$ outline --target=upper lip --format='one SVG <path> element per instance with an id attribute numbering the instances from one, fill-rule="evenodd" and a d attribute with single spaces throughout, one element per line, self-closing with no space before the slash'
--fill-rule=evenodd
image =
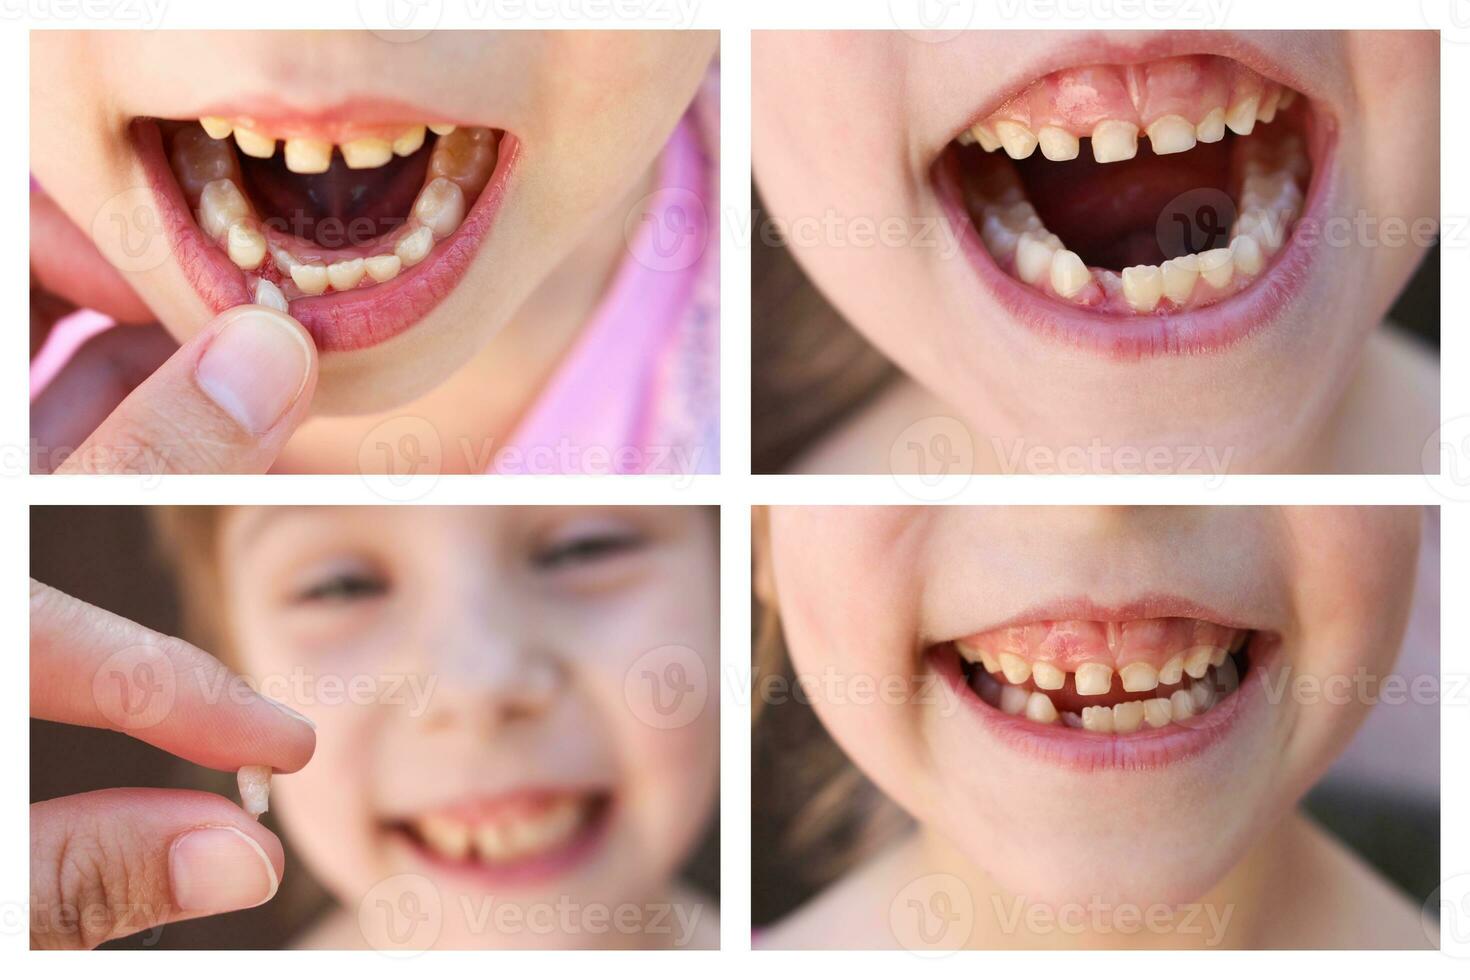
<path id="1" fill-rule="evenodd" d="M 498 128 L 494 121 L 458 118 L 456 113 L 437 110 L 419 103 L 373 95 L 359 95 L 309 106 L 295 104 L 271 93 L 233 98 L 229 101 L 211 103 L 179 118 L 202 118 L 210 116 L 249 120 L 276 136 L 299 136 L 341 141 L 352 138 L 357 131 L 388 125 L 411 123 L 450 123 Z"/>
<path id="2" fill-rule="evenodd" d="M 1001 618 L 977 621 L 969 628 L 941 639 L 946 641 L 998 629 L 1048 621 L 1083 620 L 1110 622 L 1165 618 L 1185 618 L 1201 620 L 1232 628 L 1250 630 L 1275 629 L 1281 625 L 1270 622 L 1262 614 L 1242 609 L 1223 609 L 1182 595 L 1160 592 L 1146 592 L 1123 602 L 1102 603 L 1086 595 L 1077 595 L 1049 600 Z"/>

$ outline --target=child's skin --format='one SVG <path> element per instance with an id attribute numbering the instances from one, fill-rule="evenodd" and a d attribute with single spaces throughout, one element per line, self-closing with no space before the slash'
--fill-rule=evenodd
<path id="1" fill-rule="evenodd" d="M 656 156 L 693 96 L 718 43 L 714 32 L 530 32 L 436 32 L 411 43 L 390 43 L 368 32 L 306 33 L 53 32 L 35 39 L 32 56 L 33 119 L 32 172 L 50 198 L 33 205 L 33 273 L 44 286 L 79 302 L 98 301 L 125 319 L 156 318 L 181 342 L 202 330 L 212 316 L 171 255 L 155 268 L 125 274 L 121 283 L 98 284 L 97 264 L 77 258 L 77 250 L 42 247 L 77 237 L 54 226 L 62 221 L 90 230 L 129 188 L 147 186 L 127 129 L 136 116 L 194 119 L 214 104 L 242 96 L 277 99 L 304 113 L 327 109 L 347 99 L 393 99 L 442 110 L 445 117 L 484 120 L 519 134 L 522 152 L 513 187 L 458 287 L 417 324 L 383 344 L 324 356 L 313 405 L 316 415 L 278 455 L 278 468 L 356 471 L 363 439 L 382 419 L 406 415 L 425 420 L 440 433 L 446 471 L 483 467 L 486 444 L 505 438 L 583 326 L 624 253 L 624 222 L 630 206 L 646 192 Z"/>
<path id="2" fill-rule="evenodd" d="M 628 699 L 628 677 L 662 665 L 640 657 L 670 645 L 685 648 L 684 677 L 717 676 L 717 534 L 711 512 L 684 508 L 488 508 L 244 508 L 226 518 L 220 533 L 225 612 L 240 670 L 252 678 L 289 677 L 294 671 L 321 678 L 378 678 L 382 703 L 327 698 L 322 687 L 294 704 L 317 725 L 318 753 L 311 771 L 276 780 L 272 801 L 296 848 L 341 905 L 302 944 L 338 948 L 364 944 L 358 906 L 379 883 L 407 873 L 432 880 L 445 910 L 438 948 L 715 945 L 714 904 L 673 881 L 711 815 L 717 788 L 717 715 L 712 701 L 686 724 L 655 728 Z M 604 788 L 615 798 L 605 836 L 589 857 L 545 881 L 485 887 L 431 869 L 384 832 L 384 821 L 405 819 L 461 801 L 568 782 Z M 667 916 L 632 934 L 486 930 L 475 918 L 506 904 L 533 912 L 561 902 L 583 909 L 674 906 Z M 390 678 L 406 682 L 390 698 Z"/>
<path id="3" fill-rule="evenodd" d="M 1293 808 L 1345 745 L 1371 705 L 1362 696 L 1258 698 L 1216 742 L 1157 766 L 1079 769 L 1029 751 L 1035 728 L 1009 742 L 966 701 L 952 697 L 878 699 L 817 696 L 814 709 L 848 757 L 918 821 L 916 832 L 844 878 L 770 932 L 763 941 L 772 947 L 921 946 L 935 941 L 907 931 L 891 909 L 910 898 L 969 902 L 963 929 L 943 941 L 980 948 L 1079 947 L 1418 947 L 1429 943 L 1409 902 Z M 927 649 L 1067 601 L 1116 608 L 1170 594 L 1281 638 L 1278 659 L 1245 675 L 1240 695 L 1259 677 L 1322 681 L 1391 672 L 1412 593 L 1419 515 L 1411 508 L 775 508 L 770 511 L 757 585 L 779 610 L 794 669 L 802 676 L 909 680 L 911 691 L 937 691 Z M 1127 933 L 1121 927 L 1128 909 L 1197 906 L 1213 916 Z M 1046 926 L 1082 909 L 1061 928 Z M 1145 729 L 1116 741 L 1148 737 Z"/>
<path id="4" fill-rule="evenodd" d="M 1319 249 L 1298 296 L 1244 341 L 1207 356 L 1191 354 L 1120 360 L 1104 358 L 1027 329 L 977 279 L 967 257 L 940 247 L 863 247 L 817 234 L 790 246 L 792 256 L 848 321 L 903 371 L 905 378 L 857 413 L 795 465 L 821 472 L 886 472 L 897 440 L 927 441 L 939 428 L 907 428 L 932 416 L 950 417 L 969 430 L 974 470 L 1130 469 L 1142 466 L 1118 451 L 1166 450 L 1165 469 L 1199 472 L 1418 472 L 1422 445 L 1438 425 L 1438 372 L 1432 356 L 1378 326 L 1423 254 L 1424 244 L 1388 244 L 1388 238 Z M 828 215 L 908 219 L 915 236 L 945 219 L 930 170 L 945 144 L 994 101 L 1050 70 L 1049 58 L 1062 51 L 1065 64 L 1129 63 L 1130 52 L 1169 40 L 1152 32 L 972 31 L 936 42 L 899 31 L 873 32 L 758 32 L 753 39 L 753 167 L 769 216 L 787 226 Z M 1245 43 L 1310 80 L 1314 98 L 1334 111 L 1340 126 L 1329 215 L 1433 221 L 1438 214 L 1438 37 L 1430 32 L 1209 32 L 1229 44 Z"/>

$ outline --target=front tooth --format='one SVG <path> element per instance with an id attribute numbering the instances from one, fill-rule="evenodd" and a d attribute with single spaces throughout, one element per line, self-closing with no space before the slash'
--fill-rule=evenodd
<path id="1" fill-rule="evenodd" d="M 437 136 L 446 136 L 454 132 L 457 127 L 455 124 L 441 123 L 428 124 L 427 128 Z"/>
<path id="2" fill-rule="evenodd" d="M 1210 658 L 1211 648 L 1204 646 L 1199 646 L 1188 651 L 1185 657 L 1185 671 L 1191 677 L 1197 679 L 1203 677 L 1210 667 Z"/>
<path id="3" fill-rule="evenodd" d="M 1199 263 L 1197 255 L 1191 254 L 1168 260 L 1162 265 L 1163 283 L 1163 293 L 1173 302 L 1181 304 L 1187 301 L 1191 295 L 1199 275 Z"/>
<path id="4" fill-rule="evenodd" d="M 1199 142 L 1206 143 L 1213 143 L 1223 139 L 1226 127 L 1226 115 L 1224 107 L 1217 107 L 1209 111 L 1196 127 L 1196 137 Z"/>
<path id="5" fill-rule="evenodd" d="M 1173 719 L 1177 721 L 1190 718 L 1196 713 L 1194 708 L 1192 699 L 1189 693 L 1183 690 L 1177 690 L 1170 696 L 1169 703 Z"/>
<path id="6" fill-rule="evenodd" d="M 1037 135 L 1038 143 L 1044 157 L 1053 161 L 1063 161 L 1075 159 L 1079 155 L 1080 139 L 1063 128 L 1047 126 L 1040 129 Z"/>
<path id="7" fill-rule="evenodd" d="M 1184 659 L 1183 654 L 1177 654 L 1172 657 L 1159 669 L 1158 678 L 1160 684 L 1168 685 L 1178 683 L 1181 679 L 1183 673 Z"/>
<path id="8" fill-rule="evenodd" d="M 1119 674 L 1123 689 L 1127 692 L 1140 692 L 1153 690 L 1157 688 L 1159 681 L 1158 671 L 1152 665 L 1142 662 L 1133 662 L 1121 668 Z"/>
<path id="9" fill-rule="evenodd" d="M 1084 729 L 1094 732 L 1105 733 L 1112 733 L 1114 729 L 1114 716 L 1113 709 L 1107 706 L 1092 706 L 1083 708 L 1081 714 Z"/>
<path id="10" fill-rule="evenodd" d="M 348 167 L 354 169 L 375 168 L 387 163 L 393 157 L 393 146 L 390 141 L 379 138 L 361 138 L 341 144 L 340 149 Z"/>
<path id="11" fill-rule="evenodd" d="M 979 652 L 980 660 L 985 671 L 989 673 L 1000 673 L 1000 666 L 998 657 L 990 651 L 982 648 Z"/>
<path id="12" fill-rule="evenodd" d="M 284 145 L 284 155 L 287 168 L 294 173 L 307 174 L 317 174 L 326 172 L 330 168 L 332 153 L 332 143 L 324 140 L 301 138 L 288 138 Z"/>
<path id="13" fill-rule="evenodd" d="M 332 263 L 327 268 L 328 280 L 332 288 L 340 291 L 356 287 L 362 279 L 365 271 L 365 262 L 361 257 Z"/>
<path id="14" fill-rule="evenodd" d="M 1060 248 L 1059 244 L 1053 244 L 1054 237 L 1045 232 L 1028 232 L 1021 234 L 1016 246 L 1016 256 L 1017 274 L 1022 281 L 1034 286 L 1039 284 L 1049 276 L 1053 257 Z"/>
<path id="15" fill-rule="evenodd" d="M 409 156 L 421 148 L 426 137 L 426 126 L 418 125 L 408 129 L 393 141 L 392 146 L 393 153 L 399 156 Z"/>
<path id="16" fill-rule="evenodd" d="M 289 305 L 282 292 L 273 282 L 265 279 L 259 279 L 256 283 L 254 297 L 254 302 L 258 305 L 266 306 L 282 312 L 289 312 Z"/>
<path id="17" fill-rule="evenodd" d="M 1218 667 L 1222 665 L 1228 653 L 1226 649 L 1222 647 L 1212 647 L 1210 657 L 1210 662 L 1212 666 Z"/>
<path id="18" fill-rule="evenodd" d="M 1039 723 L 1049 724 L 1055 722 L 1059 716 L 1049 696 L 1039 691 L 1030 693 L 1026 705 L 1025 714 L 1028 719 Z"/>
<path id="19" fill-rule="evenodd" d="M 230 136 L 233 130 L 233 125 L 223 117 L 206 116 L 199 119 L 200 125 L 211 138 L 217 140 L 222 140 Z"/>
<path id="20" fill-rule="evenodd" d="M 1013 685 L 1023 684 L 1031 677 L 1031 665 L 1025 660 L 1014 654 L 1002 651 L 999 655 L 999 662 L 1002 672 L 1009 683 Z"/>
<path id="21" fill-rule="evenodd" d="M 1059 690 L 1064 686 L 1066 677 L 1065 673 L 1054 665 L 1046 662 L 1037 662 L 1032 669 L 1032 677 L 1037 687 L 1046 690 Z"/>
<path id="22" fill-rule="evenodd" d="M 1001 141 L 992 128 L 983 123 L 977 123 L 971 128 L 970 132 L 984 151 L 992 152 L 1001 147 Z"/>
<path id="23" fill-rule="evenodd" d="M 1025 125 L 1009 120 L 1000 120 L 995 125 L 995 130 L 1008 156 L 1014 159 L 1023 159 L 1030 156 L 1037 146 L 1037 138 Z"/>
<path id="24" fill-rule="evenodd" d="M 275 147 L 275 139 L 248 129 L 236 128 L 233 134 L 240 151 L 251 157 L 267 159 L 274 155 Z"/>
<path id="25" fill-rule="evenodd" d="M 1137 147 L 1138 127 L 1129 122 L 1114 120 L 1106 120 L 1097 124 L 1091 135 L 1092 148 L 1095 161 L 1099 163 L 1108 163 L 1131 159 L 1136 155 Z"/>
<path id="26" fill-rule="evenodd" d="M 1151 147 L 1154 153 L 1161 155 L 1183 152 L 1193 148 L 1196 143 L 1195 127 L 1181 115 L 1166 115 L 1154 121 L 1147 130 Z"/>
<path id="27" fill-rule="evenodd" d="M 474 835 L 475 848 L 481 859 L 489 863 L 504 861 L 510 853 L 509 843 L 502 827 L 497 824 L 484 824 L 477 826 Z"/>
<path id="28" fill-rule="evenodd" d="M 200 226 L 211 240 L 217 241 L 233 226 L 249 215 L 249 206 L 240 190 L 232 180 L 222 178 L 206 184 L 201 193 L 199 215 Z"/>
<path id="29" fill-rule="evenodd" d="M 1097 663 L 1084 663 L 1076 669 L 1074 682 L 1076 690 L 1079 695 L 1102 695 L 1107 694 L 1111 687 L 1113 671 L 1111 667 L 1105 664 Z"/>
<path id="30" fill-rule="evenodd" d="M 440 854 L 455 860 L 463 860 L 468 854 L 470 846 L 470 834 L 469 827 L 460 821 L 437 817 L 427 817 L 418 822 L 418 832 L 431 847 Z"/>
<path id="31" fill-rule="evenodd" d="M 1226 124 L 1230 130 L 1238 135 L 1249 135 L 1252 131 L 1256 122 L 1259 99 L 1259 95 L 1252 95 L 1233 104 L 1227 109 L 1225 118 Z"/>
<path id="32" fill-rule="evenodd" d="M 232 262 L 242 269 L 251 270 L 258 268 L 266 255 L 267 245 L 265 237 L 258 231 L 242 221 L 230 226 L 227 233 L 227 253 Z"/>
<path id="33" fill-rule="evenodd" d="M 1005 714 L 1018 715 L 1025 711 L 1029 703 L 1029 692 L 1022 688 L 1007 685 L 1002 687 L 1000 694 L 1000 708 Z"/>
<path id="34" fill-rule="evenodd" d="M 1156 265 L 1141 265 L 1125 268 L 1122 273 L 1122 279 L 1125 298 L 1137 312 L 1150 312 L 1155 309 L 1163 293 L 1164 286 L 1163 271 Z"/>
<path id="35" fill-rule="evenodd" d="M 366 274 L 377 283 L 387 282 L 397 276 L 402 266 L 402 261 L 396 254 L 370 256 L 364 260 Z"/>
<path id="36" fill-rule="evenodd" d="M 1114 724 L 1115 732 L 1126 733 L 1135 731 L 1143 724 L 1144 716 L 1144 702 L 1135 700 L 1119 703 L 1113 706 Z"/>
<path id="37" fill-rule="evenodd" d="M 1059 249 L 1053 256 L 1050 272 L 1050 279 L 1053 289 L 1063 297 L 1070 298 L 1082 290 L 1092 279 L 1091 273 L 1076 253 L 1066 249 Z"/>
<path id="38" fill-rule="evenodd" d="M 1162 698 L 1152 698 L 1143 702 L 1144 719 L 1150 727 L 1158 728 L 1169 724 L 1173 717 L 1170 699 Z"/>
<path id="39" fill-rule="evenodd" d="M 290 275 L 297 288 L 308 295 L 319 295 L 325 292 L 329 283 L 327 269 L 324 263 L 299 263 L 291 268 Z"/>
<path id="40" fill-rule="evenodd" d="M 458 228 L 464 218 L 465 204 L 463 192 L 457 184 L 441 176 L 429 182 L 420 192 L 413 205 L 412 214 L 425 226 L 431 229 L 436 240 L 446 238 Z"/>
<path id="41" fill-rule="evenodd" d="M 1281 90 L 1279 86 L 1273 84 L 1268 87 L 1257 109 L 1257 118 L 1260 122 L 1269 123 L 1274 120 L 1281 96 Z"/>
<path id="42" fill-rule="evenodd" d="M 1259 273 L 1263 267 L 1264 260 L 1259 243 L 1253 236 L 1248 235 L 1236 236 L 1231 242 L 1230 251 L 1234 265 L 1242 274 L 1250 276 Z"/>
<path id="43" fill-rule="evenodd" d="M 956 642 L 955 647 L 963 659 L 970 663 L 974 663 L 980 661 L 979 649 L 962 642 Z"/>
<path id="44" fill-rule="evenodd" d="M 420 227 L 402 238 L 395 244 L 394 253 L 401 261 L 403 267 L 410 267 L 415 265 L 426 257 L 433 245 L 433 233 L 428 227 Z"/>
<path id="45" fill-rule="evenodd" d="M 1222 288 L 1228 285 L 1233 275 L 1234 268 L 1230 248 L 1217 248 L 1198 254 L 1199 268 L 1200 274 L 1208 283 L 1216 288 Z"/>

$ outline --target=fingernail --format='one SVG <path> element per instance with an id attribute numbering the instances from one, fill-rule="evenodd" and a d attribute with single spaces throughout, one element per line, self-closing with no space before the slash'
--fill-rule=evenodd
<path id="1" fill-rule="evenodd" d="M 274 866 L 260 845 L 242 832 L 232 827 L 206 827 L 189 831 L 176 838 L 170 848 L 169 863 L 170 883 L 174 903 L 185 912 L 215 913 L 258 906 L 274 896 L 279 884 Z"/>
<path id="2" fill-rule="evenodd" d="M 281 712 L 291 718 L 307 725 L 314 730 L 316 729 L 315 723 L 308 717 L 285 704 L 270 698 L 262 694 L 261 697 Z"/>
<path id="3" fill-rule="evenodd" d="M 305 385 L 311 353 L 306 341 L 290 320 L 282 314 L 262 309 L 246 309 L 233 316 L 210 343 L 196 367 L 196 382 L 206 395 L 251 434 L 258 435 L 268 431 L 296 401 Z"/>

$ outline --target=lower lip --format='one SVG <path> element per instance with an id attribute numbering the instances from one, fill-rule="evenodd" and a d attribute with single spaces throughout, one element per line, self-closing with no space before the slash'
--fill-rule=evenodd
<path id="1" fill-rule="evenodd" d="M 1087 312 L 1043 294 L 1011 277 L 996 264 L 977 232 L 966 208 L 953 162 L 946 154 L 934 167 L 934 181 L 940 206 L 950 227 L 959 229 L 960 247 L 983 284 L 1012 319 L 1045 338 L 1113 360 L 1128 361 L 1155 357 L 1215 353 L 1237 344 L 1274 323 L 1291 303 L 1299 298 L 1310 273 L 1315 248 L 1326 247 L 1319 242 L 1309 244 L 1295 231 L 1303 226 L 1322 228 L 1322 216 L 1335 181 L 1334 167 L 1336 128 L 1312 115 L 1306 133 L 1313 170 L 1304 213 L 1282 251 L 1275 256 L 1264 274 L 1242 291 L 1217 304 L 1180 314 L 1133 316 Z"/>
<path id="2" fill-rule="evenodd" d="M 966 716 L 977 719 L 985 731 L 1012 750 L 1033 759 L 1072 770 L 1084 772 L 1153 770 L 1179 763 L 1199 755 L 1223 741 L 1233 730 L 1259 713 L 1265 705 L 1264 678 L 1273 653 L 1262 638 L 1250 645 L 1250 668 L 1238 689 L 1201 715 L 1160 728 L 1121 735 L 1095 733 L 1058 724 L 1044 725 L 1005 713 L 985 702 L 970 688 L 956 652 L 937 648 L 928 655 L 930 666 L 966 708 Z"/>
<path id="3" fill-rule="evenodd" d="M 394 845 L 408 853 L 411 860 L 438 878 L 456 881 L 469 890 L 487 890 L 545 885 L 592 861 L 606 839 L 611 821 L 612 802 L 604 802 L 595 806 L 596 812 L 587 820 L 575 835 L 557 848 L 511 863 L 492 865 L 471 861 L 458 861 L 440 855 L 404 832 L 393 830 L 386 831 Z"/>
<path id="4" fill-rule="evenodd" d="M 457 230 L 449 238 L 437 243 L 424 260 L 387 283 L 292 301 L 289 311 L 311 334 L 321 352 L 341 352 L 373 347 L 407 330 L 433 310 L 458 285 L 493 224 L 519 157 L 519 142 L 509 132 L 501 136 L 499 157 L 492 177 Z M 134 123 L 135 142 L 179 266 L 204 303 L 216 313 L 252 301 L 243 273 L 197 226 L 167 161 L 158 124 L 148 121 Z"/>

